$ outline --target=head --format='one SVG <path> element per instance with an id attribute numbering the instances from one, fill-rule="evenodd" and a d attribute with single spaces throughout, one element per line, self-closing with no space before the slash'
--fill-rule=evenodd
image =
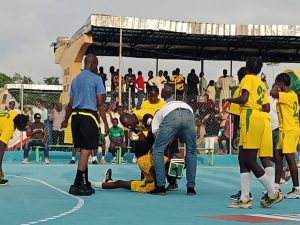
<path id="1" fill-rule="evenodd" d="M 158 75 L 159 76 L 163 76 L 163 70 L 159 70 Z"/>
<path id="2" fill-rule="evenodd" d="M 138 76 L 142 76 L 142 72 L 140 71 L 138 71 Z"/>
<path id="3" fill-rule="evenodd" d="M 113 126 L 114 128 L 118 127 L 118 124 L 119 122 L 117 118 L 114 118 L 112 121 Z"/>
<path id="4" fill-rule="evenodd" d="M 115 73 L 115 69 L 114 66 L 111 66 L 109 70 L 111 74 L 114 74 Z"/>
<path id="5" fill-rule="evenodd" d="M 13 99 L 12 98 L 9 102 L 9 109 L 11 110 L 15 109 L 15 100 Z"/>
<path id="6" fill-rule="evenodd" d="M 35 102 L 35 104 L 38 108 L 42 108 L 42 100 L 41 99 L 37 99 Z"/>
<path id="7" fill-rule="evenodd" d="M 225 69 L 223 69 L 223 76 L 226 77 L 227 75 L 227 70 Z"/>
<path id="8" fill-rule="evenodd" d="M 281 91 L 286 91 L 284 92 L 288 91 L 290 84 L 290 78 L 288 74 L 286 73 L 282 73 L 278 74 L 275 80 L 275 86 L 276 84 Z"/>
<path id="9" fill-rule="evenodd" d="M 127 128 L 136 128 L 136 127 L 139 122 L 135 115 L 134 115 L 127 113 L 122 113 L 120 116 L 120 121 L 123 126 Z"/>
<path id="10" fill-rule="evenodd" d="M 132 68 L 128 68 L 128 74 L 132 74 Z"/>
<path id="11" fill-rule="evenodd" d="M 237 74 L 239 83 L 240 83 L 247 73 L 247 68 L 246 67 L 242 67 L 238 70 Z"/>
<path id="12" fill-rule="evenodd" d="M 148 76 L 149 78 L 153 78 L 153 71 L 151 70 L 149 71 L 148 72 Z"/>
<path id="13" fill-rule="evenodd" d="M 167 99 L 171 98 L 174 93 L 174 92 L 173 88 L 167 85 L 162 89 L 161 97 L 166 100 Z"/>
<path id="14" fill-rule="evenodd" d="M 251 57 L 246 61 L 246 65 L 247 71 L 249 74 L 255 74 L 255 75 L 259 74 L 262 68 L 263 64 L 260 58 L 256 57 Z"/>
<path id="15" fill-rule="evenodd" d="M 41 122 L 41 114 L 37 113 L 35 113 L 34 116 L 34 121 L 37 123 Z"/>
<path id="16" fill-rule="evenodd" d="M 56 106 L 58 111 L 61 111 L 62 109 L 62 103 L 57 103 L 57 105 Z"/>
<path id="17" fill-rule="evenodd" d="M 97 57 L 93 54 L 90 54 L 86 55 L 86 56 L 84 60 L 84 68 L 85 70 L 89 70 L 94 73 L 97 73 L 98 71 L 98 61 Z"/>
<path id="18" fill-rule="evenodd" d="M 158 95 L 159 97 L 159 90 L 157 86 L 152 86 L 149 88 L 148 95 L 148 99 L 150 102 L 150 103 L 154 104 L 158 102 L 159 100 Z"/>
<path id="19" fill-rule="evenodd" d="M 214 80 L 210 80 L 209 82 L 209 86 L 214 86 L 215 84 Z"/>
<path id="20" fill-rule="evenodd" d="M 14 118 L 13 122 L 14 120 L 14 124 L 16 128 L 20 131 L 25 131 L 29 120 L 29 117 L 23 114 L 19 114 Z"/>
<path id="21" fill-rule="evenodd" d="M 102 73 L 104 72 L 104 69 L 101 65 L 99 68 L 99 72 Z"/>
<path id="22" fill-rule="evenodd" d="M 200 72 L 199 77 L 200 75 L 200 78 L 204 77 L 204 72 Z"/>
<path id="23" fill-rule="evenodd" d="M 175 68 L 177 69 L 175 70 L 177 75 L 181 74 L 180 73 L 180 69 L 179 68 Z"/>
<path id="24" fill-rule="evenodd" d="M 168 76 L 168 71 L 164 71 L 163 74 L 165 77 Z"/>

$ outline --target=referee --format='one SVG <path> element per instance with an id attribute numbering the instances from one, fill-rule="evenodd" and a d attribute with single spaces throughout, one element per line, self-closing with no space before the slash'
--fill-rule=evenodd
<path id="1" fill-rule="evenodd" d="M 89 156 L 92 150 L 98 148 L 98 130 L 99 120 L 97 110 L 104 122 L 106 134 L 108 131 L 108 126 L 103 105 L 103 97 L 105 94 L 105 89 L 101 77 L 97 76 L 97 72 L 98 60 L 96 56 L 92 54 L 90 54 L 85 57 L 84 64 L 84 70 L 77 75 L 73 80 L 71 84 L 71 89 L 69 94 L 70 99 L 66 109 L 66 116 L 62 124 L 63 129 L 67 127 L 69 117 L 72 116 L 71 123 L 72 134 L 73 138 L 74 148 L 81 148 L 80 158 L 74 183 L 69 189 L 69 193 L 74 195 L 87 196 L 92 194 L 95 192 L 88 179 L 88 168 L 87 168 Z"/>

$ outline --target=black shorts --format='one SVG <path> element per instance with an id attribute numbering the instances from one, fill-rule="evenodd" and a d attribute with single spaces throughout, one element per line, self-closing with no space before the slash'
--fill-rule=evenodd
<path id="1" fill-rule="evenodd" d="M 95 119 L 98 121 L 98 117 L 97 113 L 92 111 L 88 112 L 86 110 L 82 111 L 78 110 L 80 111 L 73 112 L 72 115 L 71 125 L 72 133 L 73 138 L 74 148 L 77 148 L 89 150 L 93 150 L 98 148 L 98 125 Z"/>

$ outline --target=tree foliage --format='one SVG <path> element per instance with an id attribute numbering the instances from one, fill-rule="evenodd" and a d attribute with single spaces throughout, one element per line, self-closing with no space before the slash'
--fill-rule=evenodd
<path id="1" fill-rule="evenodd" d="M 12 78 L 5 74 L 0 72 L 0 88 L 4 87 L 6 84 L 12 83 Z"/>
<path id="2" fill-rule="evenodd" d="M 59 81 L 59 77 L 51 76 L 53 77 L 44 78 L 44 83 L 48 85 L 59 85 L 60 84 Z"/>
<path id="3" fill-rule="evenodd" d="M 26 76 L 22 76 L 18 73 L 14 73 L 13 77 L 12 78 L 13 83 L 14 83 L 18 84 L 16 83 L 29 84 L 33 84 L 33 82 L 31 78 L 32 77 Z"/>

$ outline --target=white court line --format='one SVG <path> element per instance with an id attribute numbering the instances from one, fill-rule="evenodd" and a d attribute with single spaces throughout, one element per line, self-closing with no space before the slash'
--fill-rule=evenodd
<path id="1" fill-rule="evenodd" d="M 282 214 L 283 215 L 277 214 L 272 215 L 258 214 L 246 214 L 249 216 L 253 216 L 266 218 L 279 219 L 293 221 L 300 221 L 300 220 L 299 216 L 298 218 L 293 217 L 297 214 L 290 214 L 292 216 L 289 216 L 289 214 Z M 298 215 L 300 215 L 299 213 Z"/>
<path id="2" fill-rule="evenodd" d="M 63 194 L 76 199 L 78 202 L 76 205 L 76 206 L 69 210 L 53 216 L 38 220 L 20 224 L 21 225 L 29 225 L 41 223 L 60 218 L 66 216 L 75 212 L 81 208 L 84 204 L 84 200 L 81 198 L 70 194 L 48 183 L 41 180 L 36 179 L 28 177 L 13 175 L 6 175 L 12 177 L 13 177 L 26 179 L 41 183 L 42 184 L 47 186 Z"/>

